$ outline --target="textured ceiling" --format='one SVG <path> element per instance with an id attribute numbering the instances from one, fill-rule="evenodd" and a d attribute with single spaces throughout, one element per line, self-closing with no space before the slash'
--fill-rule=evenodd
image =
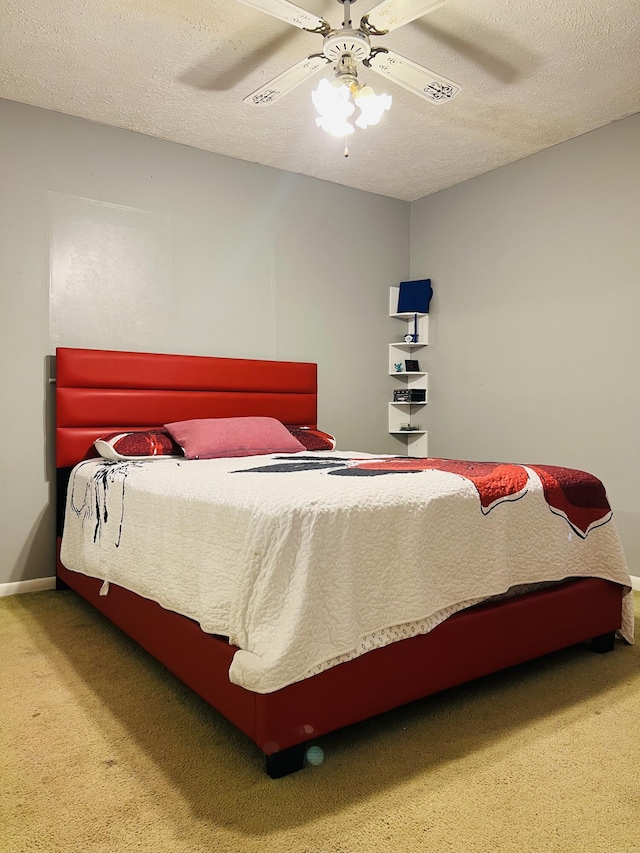
<path id="1" fill-rule="evenodd" d="M 331 77 L 331 65 L 268 108 L 243 104 L 243 98 L 302 58 L 322 50 L 322 38 L 230 0 L 5 0 L 0 8 L 0 96 L 226 155 L 388 196 L 411 201 L 640 111 L 640 0 L 452 0 L 428 14 L 373 41 L 431 69 L 462 85 L 462 92 L 451 102 L 433 105 L 359 66 L 359 79 L 393 95 L 393 106 L 380 125 L 354 133 L 349 140 L 350 158 L 342 157 L 343 143 L 316 127 L 310 93 L 322 75 Z M 344 9 L 338 0 L 298 0 L 298 4 L 340 27 Z M 351 5 L 354 26 L 377 0 L 359 0 Z"/>

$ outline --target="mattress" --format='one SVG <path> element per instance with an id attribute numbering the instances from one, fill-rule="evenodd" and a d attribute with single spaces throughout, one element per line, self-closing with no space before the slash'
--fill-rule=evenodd
<path id="1" fill-rule="evenodd" d="M 238 648 L 229 671 L 231 681 L 257 693 L 269 693 L 397 639 L 429 631 L 454 612 L 519 586 L 587 576 L 606 578 L 624 586 L 622 638 L 633 642 L 633 610 L 630 579 L 618 532 L 601 482 L 587 473 L 558 468 L 381 456 L 333 451 L 205 460 L 162 458 L 148 462 L 87 460 L 74 467 L 69 484 L 60 559 L 68 569 L 104 580 L 103 594 L 113 582 L 197 621 L 204 631 L 222 635 Z"/>

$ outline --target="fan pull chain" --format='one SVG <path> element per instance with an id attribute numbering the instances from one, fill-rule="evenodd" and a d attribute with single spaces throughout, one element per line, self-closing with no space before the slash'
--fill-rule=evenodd
<path id="1" fill-rule="evenodd" d="M 349 155 L 348 144 L 348 138 L 349 137 L 345 136 L 345 141 L 344 156 L 346 159 Z"/>

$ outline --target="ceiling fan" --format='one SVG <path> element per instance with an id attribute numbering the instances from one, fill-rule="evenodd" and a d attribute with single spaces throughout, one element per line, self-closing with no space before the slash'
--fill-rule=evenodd
<path id="1" fill-rule="evenodd" d="M 371 87 L 357 83 L 357 62 L 432 103 L 439 104 L 449 101 L 461 91 L 460 85 L 384 47 L 371 47 L 371 37 L 379 37 L 418 18 L 444 4 L 448 0 L 385 0 L 362 17 L 358 28 L 353 28 L 349 9 L 356 0 L 336 0 L 344 6 L 344 18 L 341 28 L 335 29 L 324 19 L 314 15 L 286 0 L 239 0 L 245 4 L 309 32 L 317 33 L 323 37 L 322 51 L 304 58 L 246 97 L 245 103 L 260 106 L 269 106 L 331 63 L 335 62 L 335 81 L 331 85 L 325 78 L 311 96 L 320 115 L 316 123 L 335 136 L 345 136 L 353 132 L 353 126 L 347 120 L 358 105 L 362 113 L 355 123 L 362 128 L 379 121 L 383 112 L 389 109 L 391 101 L 390 95 L 375 95 Z"/>

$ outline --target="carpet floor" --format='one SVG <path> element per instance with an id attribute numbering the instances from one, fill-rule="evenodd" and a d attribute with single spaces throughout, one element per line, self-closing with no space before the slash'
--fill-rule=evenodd
<path id="1" fill-rule="evenodd" d="M 324 763 L 277 781 L 266 778 L 263 758 L 253 744 L 72 592 L 49 592 L 0 598 L 0 853 L 283 853 L 636 853 L 640 853 L 640 647 L 617 643 L 613 654 L 596 655 L 585 646 L 566 650 L 421 701 L 323 738 Z"/>

